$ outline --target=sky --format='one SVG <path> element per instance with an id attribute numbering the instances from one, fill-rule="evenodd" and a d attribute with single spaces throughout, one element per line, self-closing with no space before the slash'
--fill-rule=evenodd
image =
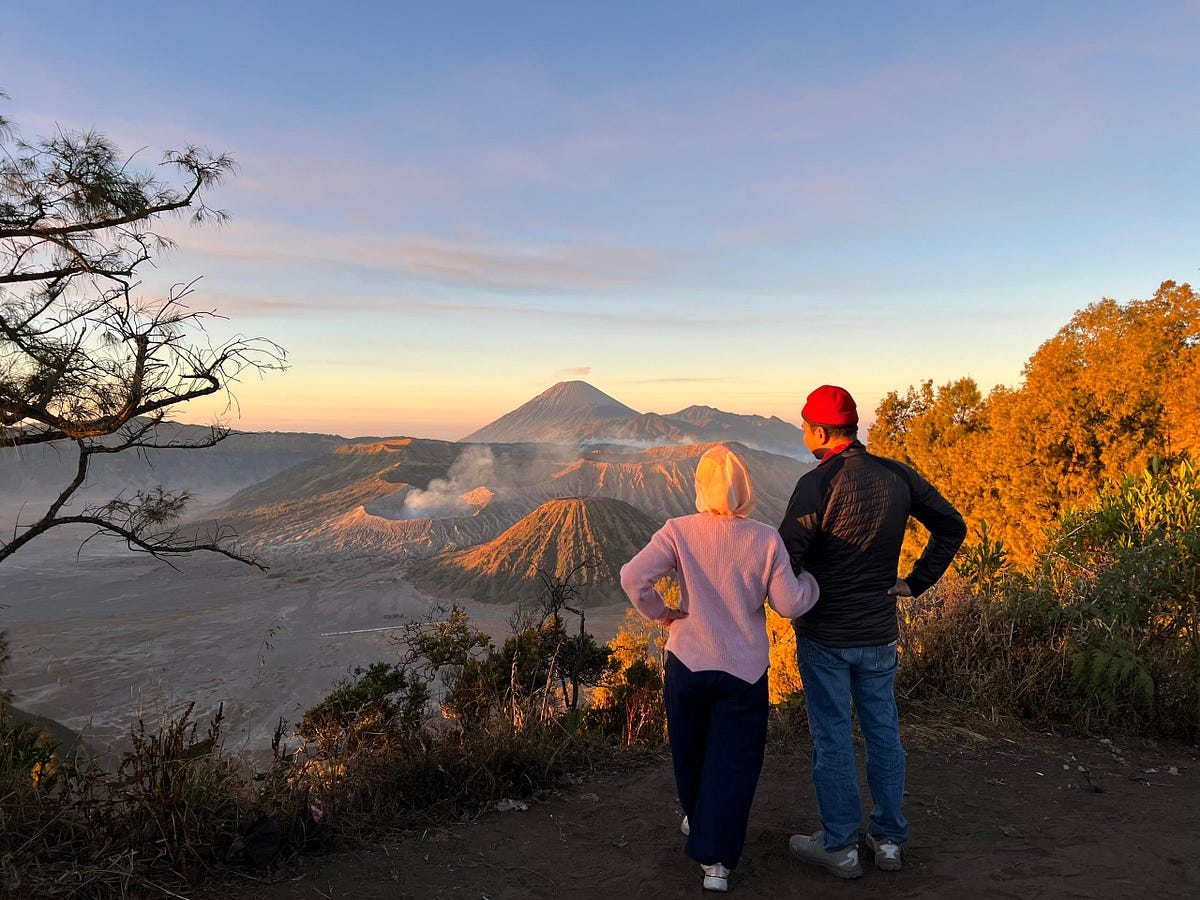
<path id="1" fill-rule="evenodd" d="M 237 404 L 179 407 L 176 419 L 205 423 L 218 413 L 237 429 L 458 439 L 562 380 L 583 379 L 637 410 L 670 413 L 695 404 L 798 421 L 805 394 L 821 383 L 841 384 L 856 396 L 865 422 L 887 392 L 972 376 L 983 390 L 1020 384 L 1023 364 L 1079 310 L 1098 300 L 1148 298 L 1165 279 L 1196 284 L 1200 256 L 1200 2 L 844 2 L 346 2 L 72 2 L 8 4 L 0 24 L 0 111 L 25 138 L 95 127 L 151 169 L 166 151 L 192 143 L 233 154 L 240 170 L 206 197 L 233 217 L 223 228 L 168 225 L 179 248 L 141 276 L 148 296 L 202 275 L 189 302 L 227 317 L 210 324 L 212 336 L 267 336 L 287 350 L 289 368 L 237 384 Z"/>

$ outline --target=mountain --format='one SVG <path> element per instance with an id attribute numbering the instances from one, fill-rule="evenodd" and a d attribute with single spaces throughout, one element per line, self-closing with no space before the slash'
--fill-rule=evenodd
<path id="1" fill-rule="evenodd" d="M 403 558 L 413 555 L 428 555 L 450 547 L 468 546 L 490 539 L 529 510 L 523 507 L 518 515 L 494 513 L 486 483 L 521 484 L 542 479 L 557 464 L 551 456 L 543 461 L 535 445 L 481 447 L 419 438 L 391 438 L 344 445 L 236 493 L 194 526 L 203 531 L 222 525 L 234 529 L 243 546 L 257 548 L 295 548 L 299 553 L 313 549 L 383 552 Z"/>
<path id="2" fill-rule="evenodd" d="M 685 423 L 699 440 L 714 441 L 737 441 L 766 451 L 794 455 L 798 450 L 800 458 L 808 459 L 810 455 L 804 444 L 803 430 L 775 416 L 767 417 L 729 413 L 707 406 L 691 406 L 664 418 L 673 423 Z"/>
<path id="3" fill-rule="evenodd" d="M 197 525 L 203 530 L 216 528 L 218 522 L 234 529 L 244 547 L 303 554 L 313 550 L 382 554 L 404 559 L 460 549 L 491 540 L 543 504 L 564 497 L 620 499 L 657 521 L 694 512 L 694 473 L 699 458 L 712 444 L 658 447 L 637 451 L 624 447 L 577 449 L 560 444 L 466 444 L 411 438 L 396 438 L 346 445 L 237 493 L 211 513 L 212 518 Z M 809 466 L 791 458 L 754 450 L 731 442 L 751 472 L 759 502 L 753 517 L 773 525 L 779 522 L 796 480 Z"/>
<path id="4" fill-rule="evenodd" d="M 619 568 L 647 543 L 661 523 L 625 501 L 598 498 L 564 498 L 548 501 L 491 541 L 471 549 L 441 553 L 429 559 L 410 562 L 406 576 L 420 591 L 449 599 L 467 598 L 482 602 L 536 602 L 544 591 L 539 571 L 577 585 L 579 602 L 592 606 L 623 599 L 619 578 Z"/>
<path id="5" fill-rule="evenodd" d="M 638 412 L 583 381 L 559 382 L 521 406 L 462 439 L 463 442 L 551 442 L 573 438 L 580 427 L 592 422 L 624 419 L 637 416 Z"/>
<path id="6" fill-rule="evenodd" d="M 692 406 L 673 414 L 639 413 L 583 381 L 562 382 L 462 440 L 468 442 L 555 442 L 583 446 L 623 444 L 629 446 L 691 445 L 705 443 L 733 441 L 758 449 L 806 460 L 810 459 L 801 429 L 779 418 L 729 413 L 707 406 Z"/>

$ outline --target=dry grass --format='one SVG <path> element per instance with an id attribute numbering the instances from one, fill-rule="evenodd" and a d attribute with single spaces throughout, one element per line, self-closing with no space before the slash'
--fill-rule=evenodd
<path id="1" fill-rule="evenodd" d="M 361 741 L 335 758 L 289 751 L 277 732 L 273 762 L 265 772 L 252 773 L 221 749 L 219 714 L 199 740 L 188 709 L 156 730 L 140 726 L 131 734 L 133 746 L 115 773 L 81 760 L 59 759 L 34 771 L 27 759 L 11 753 L 0 760 L 0 897 L 125 898 L 176 896 L 216 872 L 244 868 L 333 844 L 356 845 L 387 831 L 476 816 L 500 798 L 531 798 L 569 776 L 589 770 L 612 755 L 609 749 L 557 722 L 516 730 L 499 726 L 467 734 L 449 729 L 436 735 L 386 735 L 375 741 Z"/>
<path id="2" fill-rule="evenodd" d="M 901 613 L 901 662 L 896 689 L 904 699 L 951 700 L 994 720 L 1014 715 L 1037 719 L 1061 719 L 1072 714 L 1064 703 L 1063 687 L 1069 667 L 1067 644 L 1069 634 L 1056 599 L 1032 594 L 1003 596 L 978 593 L 966 580 L 950 578 L 935 590 L 912 602 Z"/>

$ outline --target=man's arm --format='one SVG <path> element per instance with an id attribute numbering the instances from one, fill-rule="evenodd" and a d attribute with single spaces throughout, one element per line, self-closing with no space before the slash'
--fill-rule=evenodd
<path id="1" fill-rule="evenodd" d="M 963 517 L 936 489 L 915 472 L 909 469 L 912 494 L 911 515 L 930 531 L 930 538 L 922 554 L 907 577 L 899 580 L 890 593 L 906 596 L 918 596 L 939 580 L 945 572 L 966 536 L 967 530 Z M 909 593 L 902 593 L 901 581 Z"/>
<path id="2" fill-rule="evenodd" d="M 805 561 L 809 547 L 819 528 L 820 522 L 820 492 L 815 478 L 803 477 L 797 482 L 779 530 L 790 559 L 792 570 L 797 576 L 807 568 Z"/>

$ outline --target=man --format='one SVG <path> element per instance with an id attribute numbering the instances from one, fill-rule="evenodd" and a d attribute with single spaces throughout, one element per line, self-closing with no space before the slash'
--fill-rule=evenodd
<path id="1" fill-rule="evenodd" d="M 874 805 L 865 836 L 878 868 L 894 872 L 902 867 L 900 847 L 908 838 L 908 826 L 902 812 L 905 778 L 905 755 L 900 740 L 894 690 L 898 634 L 895 597 L 919 596 L 942 576 L 965 537 L 966 527 L 961 515 L 920 475 L 900 462 L 872 455 L 857 438 L 858 415 L 855 401 L 845 389 L 824 384 L 810 394 L 802 411 L 805 442 L 819 465 L 799 479 L 780 529 L 795 571 L 809 570 L 820 586 L 820 602 L 808 613 L 794 620 L 798 659 L 813 742 L 812 775 L 822 830 L 812 835 L 793 835 L 788 846 L 795 855 L 848 879 L 862 876 L 857 837 L 862 815 L 852 738 L 851 700 L 857 713 L 867 752 L 867 777 Z M 931 537 L 908 576 L 898 578 L 898 565 L 909 516 L 928 528 Z"/>

